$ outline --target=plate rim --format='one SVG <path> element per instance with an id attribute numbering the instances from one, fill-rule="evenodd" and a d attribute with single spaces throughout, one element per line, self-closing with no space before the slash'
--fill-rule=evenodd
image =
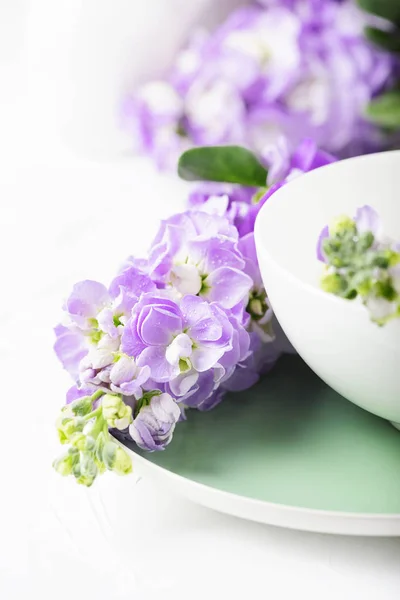
<path id="1" fill-rule="evenodd" d="M 387 537 L 400 537 L 400 513 L 360 513 L 319 509 L 277 503 L 250 497 L 219 489 L 178 474 L 152 462 L 127 446 L 120 444 L 134 456 L 134 466 L 138 467 L 139 474 L 152 476 L 166 484 L 180 495 L 187 498 L 195 503 L 219 512 L 255 522 L 286 528 L 317 533 L 344 535 Z"/>

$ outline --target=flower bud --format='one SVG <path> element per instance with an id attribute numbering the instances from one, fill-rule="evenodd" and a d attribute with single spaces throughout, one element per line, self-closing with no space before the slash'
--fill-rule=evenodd
<path id="1" fill-rule="evenodd" d="M 258 298 L 254 298 L 250 300 L 249 307 L 249 312 L 254 315 L 260 318 L 263 314 L 263 308 L 261 300 Z"/>
<path id="2" fill-rule="evenodd" d="M 343 295 L 347 288 L 347 284 L 345 280 L 341 276 L 336 273 L 329 273 L 324 275 L 321 281 L 321 286 L 324 291 L 330 293 L 339 295 Z"/>
<path id="3" fill-rule="evenodd" d="M 343 233 L 346 231 L 356 231 L 356 227 L 354 222 L 349 216 L 343 215 L 334 219 L 329 227 L 329 232 L 332 237 L 338 234 Z"/>
<path id="4" fill-rule="evenodd" d="M 73 463 L 73 457 L 69 454 L 65 454 L 54 461 L 53 464 L 54 469 L 62 476 L 67 476 L 72 473 Z"/>
<path id="5" fill-rule="evenodd" d="M 71 436 L 70 440 L 69 440 L 72 446 L 76 448 L 80 451 L 84 451 L 86 446 L 86 441 L 87 437 L 82 433 L 76 433 Z"/>
<path id="6" fill-rule="evenodd" d="M 66 418 L 61 415 L 56 423 L 57 430 L 59 437 L 60 442 L 63 444 L 68 443 L 73 435 L 79 432 L 82 432 L 84 425 L 84 423 L 80 417 L 72 418 Z"/>
<path id="7" fill-rule="evenodd" d="M 85 396 L 71 403 L 70 407 L 74 415 L 79 416 L 84 416 L 90 413 L 93 409 L 93 404 L 92 400 L 89 396 Z"/>
<path id="8" fill-rule="evenodd" d="M 127 452 L 120 447 L 115 443 L 110 441 L 106 443 L 103 449 L 103 461 L 107 469 L 111 470 L 115 472 L 120 475 L 129 474 L 132 470 L 132 465 L 131 460 Z"/>
<path id="9" fill-rule="evenodd" d="M 115 428 L 122 430 L 127 428 L 132 421 L 132 411 L 131 407 L 125 404 L 119 395 L 105 394 L 102 399 L 102 408 L 103 416 L 109 426 Z"/>
<path id="10" fill-rule="evenodd" d="M 132 464 L 131 459 L 125 450 L 118 446 L 116 452 L 115 462 L 114 469 L 115 472 L 120 475 L 124 475 L 128 474 L 132 472 Z"/>
<path id="11" fill-rule="evenodd" d="M 86 453 L 82 453 L 80 462 L 79 477 L 77 477 L 77 482 L 88 487 L 92 485 L 98 473 L 98 469 L 94 460 L 90 454 Z"/>

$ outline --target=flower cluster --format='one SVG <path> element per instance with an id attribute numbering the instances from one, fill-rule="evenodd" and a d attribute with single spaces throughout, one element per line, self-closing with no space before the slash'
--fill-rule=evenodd
<path id="1" fill-rule="evenodd" d="M 372 320 L 382 326 L 391 319 L 400 317 L 400 245 L 384 235 L 381 221 L 376 211 L 369 206 L 363 206 L 357 210 L 354 220 L 346 216 L 337 218 L 331 226 L 323 229 L 318 242 L 317 251 L 318 259 L 326 264 L 326 269 L 321 281 L 321 286 L 323 290 L 347 299 L 353 299 L 360 297 L 370 314 Z"/>
<path id="2" fill-rule="evenodd" d="M 61 474 L 73 474 L 80 483 L 91 485 L 96 475 L 107 468 L 118 473 L 130 472 L 129 456 L 110 436 L 108 429 L 116 429 L 133 439 L 140 448 L 151 451 L 163 450 L 171 440 L 176 424 L 185 417 L 186 407 L 209 410 L 219 403 L 227 391 L 244 389 L 254 384 L 262 371 L 271 366 L 279 356 L 273 345 L 272 313 L 258 268 L 252 230 L 241 237 L 231 218 L 202 209 L 206 204 L 163 221 L 145 259 L 130 258 L 108 288 L 100 283 L 88 280 L 76 284 L 65 303 L 63 323 L 56 328 L 55 352 L 76 383 L 69 391 L 58 424 L 60 442 L 70 445 L 67 454 L 54 464 Z"/>
<path id="3" fill-rule="evenodd" d="M 358 9 L 353 0 L 336 1 L 332 0 L 265 0 L 235 11 L 213 34 L 196 33 L 186 48 L 179 54 L 173 67 L 165 79 L 147 83 L 135 93 L 124 98 L 122 109 L 123 121 L 139 150 L 152 156 L 161 168 L 175 167 L 177 155 L 191 146 L 236 143 L 252 149 L 263 159 L 267 159 L 270 149 L 282 134 L 288 139 L 291 151 L 305 137 L 311 138 L 321 149 L 343 157 L 382 148 L 388 141 L 380 130 L 364 118 L 365 108 L 371 99 L 391 84 L 394 67 L 394 57 L 368 43 L 363 34 L 364 27 L 372 18 Z"/>

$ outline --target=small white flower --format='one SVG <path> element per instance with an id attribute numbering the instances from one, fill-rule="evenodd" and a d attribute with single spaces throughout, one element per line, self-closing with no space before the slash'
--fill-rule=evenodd
<path id="1" fill-rule="evenodd" d="M 192 264 L 181 264 L 173 267 L 170 277 L 171 279 L 171 284 L 183 295 L 191 294 L 192 295 L 196 295 L 200 292 L 202 285 L 202 281 L 197 267 Z"/>
<path id="2" fill-rule="evenodd" d="M 192 341 L 188 335 L 183 332 L 175 337 L 171 344 L 167 347 L 166 352 L 166 360 L 172 365 L 178 365 L 181 359 L 186 359 L 190 357 L 192 353 Z"/>

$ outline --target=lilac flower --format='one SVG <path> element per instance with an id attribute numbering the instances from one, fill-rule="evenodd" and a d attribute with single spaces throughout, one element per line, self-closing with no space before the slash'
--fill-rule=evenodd
<path id="1" fill-rule="evenodd" d="M 268 190 L 259 203 L 259 209 L 263 205 L 268 198 L 286 183 L 304 173 L 329 164 L 336 161 L 335 157 L 323 151 L 319 150 L 315 143 L 310 139 L 304 139 L 290 156 L 289 147 L 286 143 L 286 148 L 287 158 L 283 160 L 283 150 L 285 146 L 285 142 L 282 138 L 280 146 L 281 151 L 277 154 L 272 150 L 265 153 L 264 159 L 273 175 L 278 172 L 281 178 L 278 182 L 270 181 L 269 175 L 267 182 L 270 186 Z"/>
<path id="2" fill-rule="evenodd" d="M 64 369 L 69 373 L 73 380 L 77 380 L 79 372 L 79 365 L 81 360 L 87 353 L 87 348 L 83 337 L 79 332 L 73 331 L 62 325 L 55 326 L 56 341 L 54 345 L 54 350 Z"/>
<path id="3" fill-rule="evenodd" d="M 392 57 L 372 46 L 364 37 L 363 31 L 365 24 L 376 24 L 375 19 L 368 16 L 356 7 L 354 2 L 346 1 L 338 3 L 315 0 L 305 3 L 298 0 L 290 3 L 290 8 L 302 24 L 298 41 L 302 56 L 302 62 L 297 81 L 281 99 L 281 113 L 280 118 L 275 115 L 274 123 L 279 124 L 277 130 L 289 137 L 292 144 L 297 144 L 303 137 L 311 137 L 322 149 L 345 156 L 354 155 L 382 147 L 385 141 L 379 130 L 363 119 L 364 109 L 368 102 L 390 82 L 394 65 Z M 263 124 L 270 122 L 267 114 Z M 350 88 L 353 94 L 347 93 Z"/>
<path id="4" fill-rule="evenodd" d="M 115 393 L 120 393 L 125 396 L 129 396 L 133 395 L 137 398 L 141 396 L 143 392 L 142 387 L 146 382 L 150 376 L 151 370 L 149 366 L 139 367 L 137 366 L 132 358 L 121 355 L 112 367 L 109 374 L 110 382 L 110 389 Z"/>
<path id="5" fill-rule="evenodd" d="M 119 334 L 123 324 L 141 293 L 155 290 L 155 285 L 150 278 L 134 267 L 130 267 L 114 279 L 108 289 L 101 283 L 89 280 L 82 281 L 74 285 L 72 292 L 64 304 L 65 320 L 68 328 L 89 337 L 90 341 L 97 342 L 104 332 L 115 339 Z"/>
<path id="6" fill-rule="evenodd" d="M 193 208 L 193 210 L 201 211 L 227 218 L 230 223 L 235 226 L 240 237 L 252 231 L 259 208 L 254 200 L 258 188 L 235 185 L 212 183 L 204 183 L 193 189 L 189 195 L 188 200 L 189 207 Z"/>
<path id="7" fill-rule="evenodd" d="M 230 377 L 225 381 L 221 385 L 222 390 L 226 391 L 238 392 L 248 389 L 254 385 L 259 381 L 261 375 L 268 373 L 274 366 L 282 353 L 278 345 L 274 342 L 264 343 L 256 333 L 250 333 L 250 350 L 246 359 L 238 363 Z"/>
<path id="8" fill-rule="evenodd" d="M 152 379 L 157 382 L 168 382 L 172 387 L 176 378 L 181 386 L 181 379 L 189 379 L 191 385 L 195 384 L 199 373 L 211 369 L 232 346 L 232 327 L 224 311 L 215 303 L 209 303 L 196 296 L 187 295 L 181 301 L 179 305 L 165 294 L 156 294 L 144 294 L 133 310 L 131 319 L 126 325 L 122 338 L 122 351 L 135 358 L 138 366 L 150 366 Z"/>
<path id="9" fill-rule="evenodd" d="M 186 406 L 200 410 L 209 410 L 222 400 L 223 396 L 221 385 L 232 376 L 237 365 L 245 362 L 251 354 L 250 343 L 250 337 L 244 326 L 233 315 L 229 315 L 229 320 L 232 327 L 232 336 L 231 349 L 224 353 L 224 354 L 213 368 L 199 374 L 197 380 L 184 395 L 178 393 L 179 401 Z"/>
<path id="10" fill-rule="evenodd" d="M 150 368 L 146 365 L 142 367 L 138 366 L 133 358 L 127 356 L 120 353 L 120 340 L 112 338 L 104 335 L 97 345 L 90 348 L 89 353 L 80 361 L 80 381 L 87 386 L 96 386 L 106 392 L 110 390 L 115 393 L 138 398 L 142 395 L 142 387 L 150 377 Z"/>
<path id="11" fill-rule="evenodd" d="M 130 435 L 139 447 L 145 450 L 152 451 L 163 450 L 171 441 L 175 427 L 181 415 L 180 409 L 172 397 L 165 392 L 160 395 L 154 395 L 151 399 L 149 404 L 142 407 L 133 422 L 129 428 Z"/>
<path id="12" fill-rule="evenodd" d="M 146 85 L 134 96 L 127 97 L 122 106 L 122 124 L 130 133 L 135 145 L 135 150 L 151 155 L 159 168 L 175 168 L 177 158 L 181 152 L 191 146 L 184 130 L 183 100 L 173 86 L 167 82 L 157 81 Z"/>
<path id="13" fill-rule="evenodd" d="M 140 271 L 135 267 L 128 267 L 111 282 L 109 289 L 109 293 L 110 299 L 107 306 L 98 313 L 97 318 L 99 329 L 114 339 L 121 334 L 123 327 L 130 315 L 132 308 L 142 293 L 153 291 L 157 288 L 149 277 Z"/>
<path id="14" fill-rule="evenodd" d="M 196 211 L 181 214 L 164 221 L 150 249 L 148 265 L 150 277 L 160 284 L 171 286 L 182 295 L 188 294 L 199 295 L 210 302 L 218 302 L 225 308 L 229 309 L 241 302 L 247 295 L 252 283 L 248 276 L 242 272 L 244 262 L 237 248 L 238 231 L 225 218 Z"/>
<path id="15" fill-rule="evenodd" d="M 256 101 L 274 102 L 291 86 L 301 65 L 301 55 L 298 40 L 301 30 L 301 23 L 293 12 L 279 5 L 270 10 L 264 10 L 255 6 L 251 6 L 240 9 L 231 15 L 211 39 L 206 50 L 212 56 L 214 52 L 221 61 L 221 71 L 226 73 L 242 91 L 247 103 L 251 104 Z"/>
<path id="16" fill-rule="evenodd" d="M 218 367 L 199 374 L 197 381 L 184 396 L 179 398 L 179 401 L 189 408 L 196 408 L 197 410 L 204 411 L 210 410 L 215 407 L 217 403 L 222 400 L 221 394 L 218 394 L 218 389 L 222 378 L 225 373 L 225 369 Z"/>
<path id="17" fill-rule="evenodd" d="M 69 318 L 71 323 L 75 325 L 80 330 L 90 332 L 96 328 L 96 319 L 97 315 L 106 305 L 109 300 L 109 295 L 106 287 L 102 284 L 95 281 L 86 280 L 75 284 L 72 291 L 65 304 L 64 309 Z"/>
<path id="18" fill-rule="evenodd" d="M 380 25 L 378 21 L 360 10 L 353 1 L 298 0 L 266 1 L 264 7 L 259 4 L 238 9 L 211 35 L 194 38 L 178 57 L 166 81 L 147 84 L 124 102 L 123 112 L 127 126 L 140 149 L 153 157 L 160 166 L 175 168 L 177 155 L 189 146 L 240 142 L 262 156 L 283 134 L 294 148 L 307 136 L 323 149 L 343 157 L 381 149 L 390 143 L 390 137 L 364 118 L 365 108 L 370 100 L 391 84 L 397 63 L 391 55 L 376 48 L 366 40 L 363 31 L 366 24 Z"/>

